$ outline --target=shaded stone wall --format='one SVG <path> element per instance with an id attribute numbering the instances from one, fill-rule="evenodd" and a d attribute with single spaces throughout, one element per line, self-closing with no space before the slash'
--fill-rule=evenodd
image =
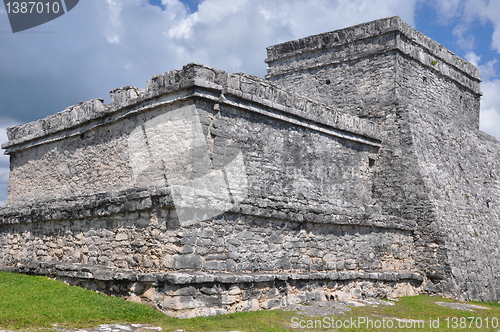
<path id="1" fill-rule="evenodd" d="M 395 83 L 396 69 L 396 56 L 394 51 L 388 51 L 382 54 L 377 53 L 359 57 L 347 58 L 342 57 L 342 47 L 330 50 L 338 59 L 326 59 L 319 50 L 315 52 L 303 54 L 282 60 L 289 62 L 285 68 L 291 70 L 281 74 L 275 67 L 275 62 L 270 63 L 267 77 L 271 81 L 314 99 L 336 107 L 355 116 L 379 118 L 389 112 L 395 103 L 396 87 Z M 378 40 L 368 40 L 360 42 L 371 48 Z M 385 41 L 394 42 L 395 34 L 385 37 L 387 38 L 377 37 Z"/>
<path id="2" fill-rule="evenodd" d="M 436 289 L 461 299 L 477 299 L 489 301 L 497 301 L 500 295 L 498 250 L 499 236 L 500 208 L 498 204 L 500 197 L 498 170 L 500 145 L 495 139 L 480 132 L 474 132 L 449 124 L 442 126 L 440 130 L 444 129 L 447 135 L 435 130 L 438 119 L 415 111 L 415 133 L 423 131 L 430 133 L 424 140 L 418 133 L 414 137 L 414 147 L 419 153 L 418 163 L 422 170 L 422 176 L 434 206 L 435 216 L 432 227 L 443 236 L 442 246 L 446 251 L 446 259 L 442 259 L 450 265 L 441 277 L 445 280 Z"/>
<path id="3" fill-rule="evenodd" d="M 373 197 L 385 213 L 416 221 L 417 225 L 414 235 L 417 254 L 416 266 L 428 277 L 425 287 L 431 292 L 440 292 L 464 299 L 498 300 L 499 293 L 497 252 L 499 211 L 495 203 L 498 199 L 499 189 L 497 172 L 499 144 L 495 139 L 478 131 L 480 90 L 477 69 L 427 37 L 412 29 L 397 18 L 389 18 L 353 27 L 278 45 L 268 48 L 268 79 L 332 105 L 339 105 L 348 112 L 377 121 L 382 124 L 386 133 L 379 154 L 374 176 Z M 310 85 L 304 82 L 316 82 Z"/>

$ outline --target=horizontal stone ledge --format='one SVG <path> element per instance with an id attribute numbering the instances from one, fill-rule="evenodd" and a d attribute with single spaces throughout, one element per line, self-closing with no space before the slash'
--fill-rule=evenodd
<path id="1" fill-rule="evenodd" d="M 226 72 L 202 65 L 191 63 L 186 65 L 181 69 L 154 76 L 146 84 L 146 90 L 144 90 L 129 86 L 115 89 L 110 91 L 111 104 L 104 104 L 102 99 L 95 99 L 70 106 L 64 110 L 39 120 L 7 128 L 8 142 L 1 146 L 5 149 L 29 141 L 51 135 L 77 127 L 81 126 L 89 122 L 107 123 L 106 119 L 112 117 L 121 110 L 144 104 L 148 105 L 152 101 L 164 95 L 181 91 L 191 87 L 199 86 L 210 89 L 222 90 L 222 84 L 226 84 L 228 74 Z"/>
<path id="2" fill-rule="evenodd" d="M 155 97 L 145 99 L 137 98 L 131 101 L 131 104 L 117 109 L 111 107 L 107 107 L 108 112 L 99 117 L 95 117 L 86 121 L 82 121 L 74 125 L 70 124 L 60 126 L 50 132 L 42 130 L 30 129 L 38 127 L 37 121 L 48 121 L 47 118 L 9 128 L 6 130 L 11 130 L 17 134 L 6 143 L 2 144 L 2 149 L 6 150 L 3 154 L 8 154 L 37 146 L 62 140 L 81 135 L 91 130 L 120 121 L 136 114 L 145 112 L 176 103 L 189 101 L 193 101 L 195 97 L 203 97 L 213 100 L 217 100 L 218 96 L 211 95 L 213 94 L 197 91 L 193 85 L 190 89 L 188 88 L 180 90 L 162 93 Z M 50 116 L 56 119 L 64 115 L 58 115 L 64 111 Z M 59 122 L 65 124 L 59 118 Z"/>
<path id="3" fill-rule="evenodd" d="M 1 145 L 7 154 L 81 134 L 98 127 L 118 121 L 133 114 L 144 112 L 169 104 L 190 99 L 203 98 L 213 101 L 224 101 L 223 93 L 232 94 L 245 103 L 250 103 L 263 105 L 271 111 L 277 110 L 282 113 L 281 120 L 287 121 L 288 117 L 297 117 L 345 132 L 346 137 L 360 135 L 377 145 L 380 141 L 380 126 L 365 119 L 361 119 L 340 112 L 327 106 L 295 93 L 266 80 L 246 74 L 229 74 L 220 70 L 197 64 L 187 64 L 182 69 L 155 76 L 148 82 L 146 91 L 133 87 L 119 88 L 111 91 L 112 104 L 104 104 L 101 98 L 71 106 L 60 112 L 30 123 L 15 126 L 7 129 L 9 141 Z"/>
<path id="4" fill-rule="evenodd" d="M 107 216 L 122 213 L 127 213 L 152 210 L 157 208 L 166 209 L 175 208 L 169 187 L 143 189 L 137 188 L 116 192 L 101 193 L 96 195 L 80 196 L 65 199 L 41 202 L 32 204 L 4 208 L 0 208 L 0 225 L 19 224 L 53 221 L 66 221 Z M 413 231 L 416 227 L 416 222 L 389 215 L 383 215 L 375 210 L 350 209 L 332 208 L 328 202 L 324 202 L 314 210 L 309 205 L 295 201 L 274 201 L 248 197 L 246 200 L 224 212 L 269 219 L 282 220 L 299 223 L 326 224 L 349 226 L 356 226 L 383 229 L 395 229 L 405 231 Z M 201 197 L 200 202 L 204 199 L 211 197 Z"/>
<path id="5" fill-rule="evenodd" d="M 67 264 L 55 262 L 32 262 L 27 264 L 10 267 L 4 266 L 0 267 L 0 271 L 29 274 L 76 278 L 85 279 L 93 279 L 99 281 L 113 281 L 160 283 L 179 285 L 210 283 L 230 284 L 241 283 L 261 283 L 279 281 L 337 281 L 356 280 L 395 281 L 408 280 L 423 281 L 423 275 L 414 271 L 343 271 L 331 272 L 300 272 L 278 273 L 266 272 L 244 273 L 217 273 L 190 271 L 164 272 L 143 273 L 134 271 L 108 268 L 97 266 L 74 264 Z"/>
<path id="6" fill-rule="evenodd" d="M 335 112 L 321 104 L 307 104 L 306 102 L 294 104 L 293 106 L 285 106 L 280 104 L 272 103 L 269 99 L 259 98 L 254 95 L 250 105 L 246 100 L 244 94 L 233 91 L 227 91 L 226 98 L 219 103 L 250 111 L 272 119 L 289 123 L 345 140 L 355 142 L 377 148 L 381 147 L 382 133 L 379 125 L 364 119 L 354 117 L 347 114 Z M 301 104 L 304 109 L 299 109 Z M 243 105 L 240 100 L 244 102 Z"/>
<path id="7" fill-rule="evenodd" d="M 440 44 L 427 36 L 416 30 L 404 22 L 396 16 L 386 18 L 364 23 L 350 27 L 286 42 L 268 47 L 266 63 L 271 65 L 275 62 L 279 62 L 283 59 L 318 51 L 337 48 L 346 45 L 391 33 L 399 33 L 426 52 L 459 70 L 465 74 L 479 81 L 479 72 L 477 68 L 448 50 Z M 402 44 L 398 44 L 396 47 L 400 48 Z M 393 47 L 393 43 L 388 46 Z"/>
<path id="8" fill-rule="evenodd" d="M 139 188 L 133 188 L 118 192 L 110 192 L 84 196 L 77 196 L 64 199 L 39 202 L 19 206 L 5 207 L 0 210 L 0 224 L 15 224 L 45 221 L 79 219 L 104 216 L 119 213 L 138 211 L 159 207 L 173 207 L 173 201 L 170 192 L 170 188 L 153 188 L 149 189 Z"/>

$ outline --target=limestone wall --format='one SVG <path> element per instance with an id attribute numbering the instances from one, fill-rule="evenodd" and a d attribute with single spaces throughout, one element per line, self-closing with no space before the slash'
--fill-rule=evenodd
<path id="1" fill-rule="evenodd" d="M 378 128 L 374 123 L 354 118 L 284 90 L 262 80 L 243 75 L 230 75 L 203 66 L 191 65 L 180 71 L 155 77 L 141 96 L 109 105 L 91 104 L 105 109 L 103 117 L 92 119 L 87 113 L 87 109 L 78 105 L 50 118 L 9 129 L 10 141 L 3 146 L 11 156 L 11 169 L 8 205 L 14 206 L 81 195 L 121 191 L 130 188 L 161 187 L 201 178 L 214 180 L 223 169 L 234 160 L 240 164 L 234 172 L 246 172 L 244 181 L 250 181 L 251 191 L 262 196 L 286 196 L 290 199 L 310 198 L 325 199 L 327 191 L 336 195 L 326 200 L 342 200 L 337 207 L 355 207 L 369 203 L 369 155 L 375 153 L 379 147 Z M 111 92 L 115 99 L 127 89 Z M 79 119 L 67 123 L 68 113 Z M 326 177 L 335 177 L 338 181 L 322 181 Z M 333 162 L 320 162 L 325 157 Z M 225 78 L 216 82 L 218 75 Z M 349 185 L 338 185 L 340 180 Z"/>
<path id="2" fill-rule="evenodd" d="M 499 264 L 498 255 L 500 208 L 499 204 L 500 192 L 498 171 L 499 166 L 500 143 L 493 138 L 479 131 L 472 131 L 459 121 L 443 120 L 442 109 L 437 109 L 431 113 L 424 109 L 417 107 L 411 110 L 412 138 L 417 155 L 417 159 L 421 174 L 434 208 L 435 216 L 432 227 L 443 236 L 443 246 L 446 251 L 446 261 L 449 265 L 444 282 L 438 288 L 460 299 L 475 299 L 497 301 L 500 295 L 500 284 L 497 277 Z M 468 112 L 468 108 L 464 107 L 462 112 Z M 460 94 L 453 97 L 460 100 Z"/>
<path id="3" fill-rule="evenodd" d="M 346 297 L 410 295 L 419 292 L 437 293 L 464 299 L 498 300 L 499 288 L 497 252 L 500 190 L 497 171 L 500 149 L 496 140 L 478 131 L 480 90 L 477 69 L 395 17 L 268 47 L 269 80 L 190 64 L 181 69 L 152 77 L 144 90 L 128 86 L 111 91 L 111 105 L 98 100 L 78 104 L 47 118 L 8 129 L 9 141 L 2 146 L 11 157 L 8 207 L 0 210 L 0 267 L 5 270 L 47 274 L 94 289 L 150 303 L 177 317 L 267 308 L 311 298 L 324 299 Z M 265 275 L 262 280 L 250 277 L 248 273 Z M 243 281 L 252 278 L 250 286 Z"/>
<path id="4" fill-rule="evenodd" d="M 427 276 L 426 288 L 431 292 L 440 292 L 464 299 L 498 300 L 499 295 L 497 251 L 499 211 L 495 203 L 498 199 L 499 187 L 497 174 L 499 146 L 496 140 L 478 131 L 480 90 L 477 69 L 425 36 L 412 29 L 398 18 L 388 18 L 353 27 L 278 45 L 268 48 L 268 79 L 331 105 L 337 105 L 348 112 L 380 122 L 386 133 L 379 155 L 374 177 L 373 197 L 385 213 L 416 221 L 417 225 L 414 235 L 417 254 L 416 266 Z"/>
<path id="5" fill-rule="evenodd" d="M 189 270 L 218 272 L 297 271 L 373 271 L 377 270 L 392 271 L 415 271 L 411 229 L 405 229 L 400 225 L 395 225 L 391 228 L 382 224 L 383 220 L 378 220 L 379 225 L 358 225 L 309 222 L 292 222 L 288 220 L 262 216 L 266 211 L 256 211 L 255 215 L 228 213 L 187 226 L 180 225 L 173 209 L 151 208 L 135 212 L 111 213 L 112 207 L 102 208 L 100 215 L 106 211 L 110 215 L 4 225 L 0 234 L 0 260 L 3 266 L 14 266 L 31 262 L 57 262 L 88 264 L 146 272 Z M 77 217 L 77 211 L 72 216 Z"/>
<path id="6" fill-rule="evenodd" d="M 428 37 L 413 29 L 398 17 L 391 17 L 348 28 L 268 47 L 268 79 L 297 92 L 347 111 L 352 114 L 383 122 L 385 115 L 391 113 L 395 106 L 408 104 L 408 98 L 415 105 L 434 96 L 434 105 L 438 105 L 447 110 L 441 114 L 451 121 L 457 120 L 475 129 L 479 129 L 479 112 L 480 82 L 478 69 Z M 433 75 L 441 78 L 438 84 L 431 83 Z"/>
<path id="7" fill-rule="evenodd" d="M 207 67 L 191 65 L 180 71 L 154 77 L 143 94 L 127 99 L 125 94 L 138 91 L 130 88 L 112 91 L 114 105 L 104 105 L 106 116 L 94 119 L 86 115 L 82 106 L 70 108 L 71 112 L 82 111 L 72 123 L 63 122 L 69 110 L 45 120 L 55 129 L 35 130 L 37 123 L 10 128 L 10 142 L 4 145 L 12 157 L 10 207 L 2 212 L 2 261 L 4 265 L 26 264 L 31 261 L 60 261 L 148 271 L 187 269 L 210 271 L 256 271 L 413 270 L 412 222 L 381 214 L 372 197 L 372 177 L 380 144 L 378 125 L 336 111 L 248 75 L 228 75 Z"/>

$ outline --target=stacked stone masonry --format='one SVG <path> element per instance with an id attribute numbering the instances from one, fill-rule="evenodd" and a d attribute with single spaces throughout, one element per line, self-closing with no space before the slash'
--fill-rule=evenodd
<path id="1" fill-rule="evenodd" d="M 244 74 L 233 74 L 196 64 L 153 77 L 144 90 L 129 86 L 110 91 L 110 105 L 98 99 L 81 103 L 41 120 L 7 129 L 9 142 L 2 145 L 11 160 L 8 206 L 0 210 L 0 267 L 7 271 L 47 275 L 80 286 L 151 304 L 170 315 L 184 317 L 274 308 L 303 301 L 375 297 L 394 297 L 424 293 L 440 294 L 464 300 L 500 300 L 499 210 L 500 189 L 498 179 L 500 147 L 496 140 L 478 130 L 480 95 L 478 69 L 402 22 L 397 16 L 270 47 L 268 51 L 268 75 L 265 80 Z"/>

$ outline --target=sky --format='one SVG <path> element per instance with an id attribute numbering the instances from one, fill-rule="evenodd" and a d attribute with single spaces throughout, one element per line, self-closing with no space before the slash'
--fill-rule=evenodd
<path id="1" fill-rule="evenodd" d="M 12 33 L 4 5 L 0 3 L 0 142 L 7 142 L 5 128 L 46 117 L 81 101 L 99 98 L 109 102 L 108 90 L 129 85 L 144 88 L 147 80 L 153 75 L 177 69 L 190 62 L 195 62 L 232 72 L 242 72 L 261 77 L 266 74 L 266 46 L 394 15 L 398 15 L 409 24 L 480 68 L 482 81 L 480 129 L 500 140 L 500 0 L 249 0 L 82 0 L 73 10 L 50 22 L 22 32 Z M 9 167 L 8 156 L 0 155 L 0 207 L 6 203 Z"/>

